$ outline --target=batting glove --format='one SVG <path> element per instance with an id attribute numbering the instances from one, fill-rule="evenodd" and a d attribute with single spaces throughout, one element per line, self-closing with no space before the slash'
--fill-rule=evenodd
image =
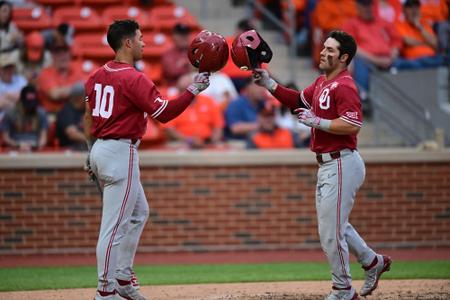
<path id="1" fill-rule="evenodd" d="M 298 114 L 298 118 L 299 122 L 304 124 L 307 126 L 327 131 L 328 130 L 330 129 L 331 124 L 331 120 L 324 119 L 319 117 L 315 115 L 313 111 L 304 108 L 300 108 L 293 111 Z"/>
<path id="2" fill-rule="evenodd" d="M 192 94 L 197 95 L 202 91 L 209 87 L 209 83 L 210 85 L 209 76 L 210 74 L 207 72 L 201 72 L 203 73 L 199 73 L 194 76 L 193 83 L 188 86 L 187 90 L 191 92 Z"/>
<path id="3" fill-rule="evenodd" d="M 255 69 L 254 68 L 252 76 L 253 75 L 254 82 L 258 85 L 262 86 L 269 90 L 270 92 L 274 92 L 277 86 L 277 85 L 276 81 L 272 79 L 269 75 L 268 71 L 264 69 Z"/>

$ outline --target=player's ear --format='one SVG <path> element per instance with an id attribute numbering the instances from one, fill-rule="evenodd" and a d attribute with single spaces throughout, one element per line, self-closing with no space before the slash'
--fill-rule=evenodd
<path id="1" fill-rule="evenodd" d="M 124 42 L 125 47 L 130 48 L 132 48 L 132 40 L 130 38 L 126 38 L 125 37 Z"/>
<path id="2" fill-rule="evenodd" d="M 348 54 L 344 54 L 342 55 L 341 55 L 339 59 L 341 63 L 344 63 L 345 64 L 349 57 L 349 56 Z"/>

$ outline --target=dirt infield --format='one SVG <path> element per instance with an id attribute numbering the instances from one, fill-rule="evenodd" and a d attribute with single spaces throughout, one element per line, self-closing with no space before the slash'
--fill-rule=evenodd
<path id="1" fill-rule="evenodd" d="M 330 287 L 330 282 L 326 281 L 308 282 L 248 283 L 224 284 L 187 285 L 175 286 L 148 286 L 142 287 L 143 294 L 151 300 L 318 300 L 322 300 L 328 292 Z M 450 299 L 450 280 L 383 280 L 374 295 L 362 299 L 373 300 L 443 300 Z M 66 289 L 64 290 L 38 291 L 0 293 L 0 299 L 15 300 L 73 300 L 92 299 L 95 292 L 95 289 Z M 362 281 L 355 281 L 354 285 L 357 289 L 362 285 Z"/>

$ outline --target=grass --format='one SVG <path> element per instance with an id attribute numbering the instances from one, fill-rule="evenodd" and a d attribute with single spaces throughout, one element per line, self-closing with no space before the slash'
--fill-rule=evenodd
<path id="1" fill-rule="evenodd" d="M 158 265 L 136 266 L 135 270 L 138 274 L 141 285 L 197 284 L 202 283 L 264 282 L 279 281 L 330 280 L 330 272 L 327 263 L 271 263 L 269 264 L 232 264 L 202 265 Z M 78 288 L 94 288 L 96 284 L 96 270 L 94 266 L 85 266 L 81 267 L 51 267 L 5 268 L 0 269 L 0 291 L 38 290 L 49 289 Z M 450 279 L 450 261 L 406 262 L 393 262 L 392 270 L 384 275 L 383 279 Z M 354 279 L 363 279 L 363 271 L 358 264 L 351 264 L 351 270 Z"/>

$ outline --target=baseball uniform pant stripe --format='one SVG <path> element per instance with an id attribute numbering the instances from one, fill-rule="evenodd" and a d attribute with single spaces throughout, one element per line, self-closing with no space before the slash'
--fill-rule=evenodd
<path id="1" fill-rule="evenodd" d="M 129 163 L 128 172 L 127 186 L 126 189 L 119 216 L 118 220 L 114 227 L 108 246 L 107 253 L 106 251 L 105 263 L 104 282 L 103 290 L 106 291 L 107 285 L 107 277 L 109 269 L 109 264 L 110 254 L 113 242 L 119 226 L 123 217 L 131 186 L 132 181 L 133 161 L 133 145 L 130 145 Z"/>
<path id="2" fill-rule="evenodd" d="M 337 159 L 338 169 L 338 193 L 337 210 L 336 214 L 337 216 L 336 221 L 337 219 L 336 228 L 336 239 L 337 247 L 339 255 L 342 271 L 343 274 L 346 275 L 346 266 L 344 258 L 342 252 L 342 248 L 340 243 L 341 239 L 341 213 L 342 191 L 342 164 L 341 159 Z M 347 287 L 351 285 L 350 284 L 346 278 Z"/>

